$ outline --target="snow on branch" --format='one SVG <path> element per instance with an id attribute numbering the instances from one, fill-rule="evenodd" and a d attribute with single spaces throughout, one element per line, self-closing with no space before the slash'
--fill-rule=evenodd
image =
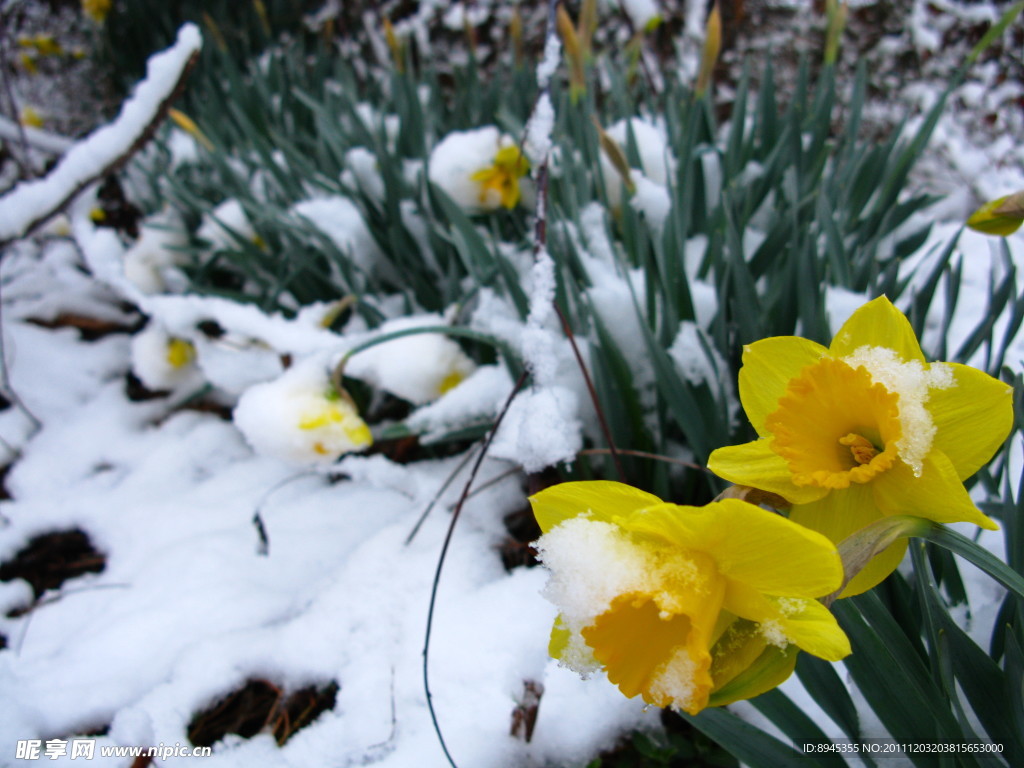
<path id="1" fill-rule="evenodd" d="M 147 63 L 146 77 L 137 86 L 113 122 L 98 129 L 71 147 L 51 172 L 41 179 L 23 181 L 0 199 L 0 246 L 24 236 L 60 210 L 87 186 L 121 166 L 149 141 L 182 87 L 188 73 L 197 59 L 202 42 L 198 27 L 187 23 L 179 30 L 176 43 L 170 48 L 151 57 Z"/>

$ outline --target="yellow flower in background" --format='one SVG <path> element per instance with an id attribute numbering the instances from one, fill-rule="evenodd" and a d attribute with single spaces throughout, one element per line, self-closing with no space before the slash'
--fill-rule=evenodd
<path id="1" fill-rule="evenodd" d="M 1014 194 L 1001 197 L 985 204 L 976 210 L 968 219 L 966 223 L 969 228 L 984 234 L 1007 237 L 1017 231 L 1024 222 L 1024 190 Z"/>
<path id="2" fill-rule="evenodd" d="M 835 546 L 823 536 L 747 502 L 730 499 L 699 507 L 678 506 L 624 484 L 608 481 L 568 482 L 535 494 L 530 500 L 543 533 L 536 545 L 543 564 L 552 572 L 544 594 L 560 609 L 548 650 L 564 665 L 584 674 L 601 668 L 628 698 L 641 695 L 646 703 L 696 713 L 705 708 L 759 695 L 784 681 L 793 670 L 798 648 L 834 662 L 850 653 L 849 641 L 828 609 L 815 599 L 839 588 L 843 571 Z"/>
<path id="3" fill-rule="evenodd" d="M 38 128 L 42 128 L 44 124 L 44 119 L 39 110 L 32 106 L 26 106 L 21 109 L 19 117 L 19 121 L 24 127 Z"/>
<path id="4" fill-rule="evenodd" d="M 480 183 L 479 201 L 482 206 L 492 197 L 492 192 L 496 192 L 503 207 L 511 210 L 518 204 L 520 197 L 519 179 L 529 171 L 529 163 L 516 145 L 503 146 L 497 153 L 492 165 L 471 175 L 471 180 Z"/>
<path id="5" fill-rule="evenodd" d="M 84 14 L 98 24 L 103 24 L 111 9 L 112 5 L 112 0 L 82 0 L 82 9 Z"/>
<path id="6" fill-rule="evenodd" d="M 962 483 L 989 460 L 1008 435 L 1013 420 L 1011 387 L 967 365 L 926 362 L 908 319 L 882 296 L 859 308 L 837 333 L 829 348 L 799 337 L 773 337 L 745 346 L 739 380 L 740 401 L 760 438 L 747 444 L 718 449 L 709 457 L 708 468 L 728 481 L 777 494 L 792 504 L 790 519 L 818 531 L 837 543 L 885 515 L 900 514 L 922 517 L 939 523 L 968 522 L 993 530 L 998 526 L 975 507 Z M 855 595 L 874 587 L 898 566 L 907 546 L 903 538 L 873 559 L 848 585 L 841 596 Z"/>
<path id="7" fill-rule="evenodd" d="M 192 364 L 196 357 L 195 347 L 192 343 L 184 339 L 178 338 L 169 338 L 167 345 L 166 361 L 171 367 L 176 369 L 183 368 Z"/>

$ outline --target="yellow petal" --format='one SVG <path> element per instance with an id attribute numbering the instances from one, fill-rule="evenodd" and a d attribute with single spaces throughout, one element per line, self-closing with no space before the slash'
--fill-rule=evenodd
<path id="1" fill-rule="evenodd" d="M 822 534 L 835 543 L 839 543 L 853 533 L 870 524 L 881 517 L 882 513 L 875 501 L 870 484 L 851 484 L 850 488 L 833 491 L 824 498 L 808 504 L 794 505 L 789 511 L 789 520 L 807 527 Z"/>
<path id="2" fill-rule="evenodd" d="M 760 436 L 768 435 L 764 425 L 766 417 L 777 409 L 779 399 L 784 395 L 789 381 L 799 375 L 803 368 L 816 362 L 828 352 L 826 348 L 814 342 L 798 337 L 771 337 L 745 346 L 742 359 L 743 364 L 739 373 L 739 393 L 741 402 L 748 418 Z"/>
<path id="3" fill-rule="evenodd" d="M 639 509 L 664 503 L 658 497 L 627 485 L 612 481 L 580 481 L 559 484 L 548 488 L 529 498 L 536 518 L 543 532 L 546 533 L 562 522 L 580 515 L 588 514 L 595 520 L 616 523 Z"/>
<path id="4" fill-rule="evenodd" d="M 794 670 L 799 652 L 795 645 L 782 650 L 775 646 L 767 646 L 756 659 L 739 674 L 719 689 L 713 692 L 709 699 L 708 706 L 724 706 L 740 700 L 752 698 L 773 689 L 788 679 Z"/>
<path id="5" fill-rule="evenodd" d="M 920 477 L 916 477 L 910 468 L 901 462 L 875 480 L 872 485 L 876 502 L 883 511 L 892 514 L 906 514 L 921 517 L 941 523 L 964 522 L 971 523 L 990 530 L 998 530 L 998 525 L 977 509 L 948 457 L 940 451 L 934 450 L 924 459 Z"/>
<path id="6" fill-rule="evenodd" d="M 628 531 L 672 542 L 682 548 L 706 554 L 712 558 L 719 573 L 731 581 L 740 582 L 760 592 L 777 595 L 815 597 L 826 595 L 838 588 L 842 579 L 842 568 L 834 544 L 820 534 L 802 527 L 785 518 L 749 503 L 733 499 L 727 499 L 701 507 L 690 507 L 666 504 L 636 513 L 620 524 Z"/>
<path id="7" fill-rule="evenodd" d="M 734 484 L 749 486 L 781 496 L 792 504 L 804 504 L 818 499 L 828 493 L 828 489 L 814 485 L 799 486 L 793 485 L 791 472 L 787 462 L 771 450 L 768 439 L 760 439 L 749 443 L 720 448 L 712 452 L 708 460 L 708 468 L 718 476 Z"/>
<path id="8" fill-rule="evenodd" d="M 953 387 L 932 390 L 926 406 L 937 429 L 932 448 L 944 452 L 953 464 L 961 481 L 972 475 L 986 463 L 1004 442 L 1013 425 L 1012 387 L 972 367 L 948 362 L 956 382 Z"/>
<path id="9" fill-rule="evenodd" d="M 787 643 L 793 644 L 806 651 L 829 661 L 837 661 L 848 655 L 851 651 L 849 640 L 830 611 L 817 600 L 787 597 L 781 598 L 768 597 L 743 584 L 730 581 L 726 594 L 724 605 L 727 610 L 758 624 L 758 630 L 768 642 L 784 648 Z"/>
<path id="10" fill-rule="evenodd" d="M 864 305 L 854 312 L 835 336 L 829 349 L 830 354 L 837 357 L 848 356 L 861 346 L 883 347 L 893 349 L 904 361 L 917 360 L 923 363 L 925 359 L 915 334 L 907 318 L 883 295 Z"/>
<path id="11" fill-rule="evenodd" d="M 569 644 L 571 633 L 564 623 L 563 617 L 559 613 L 552 627 L 549 642 L 549 655 L 555 659 L 560 659 L 563 653 Z"/>
<path id="12" fill-rule="evenodd" d="M 791 520 L 823 534 L 836 544 L 879 519 L 883 514 L 875 500 L 872 485 L 882 479 L 883 474 L 870 485 L 853 484 L 847 489 L 834 491 L 822 500 L 810 504 L 794 506 L 788 514 Z M 868 590 L 884 580 L 900 564 L 906 549 L 906 539 L 895 543 L 873 558 L 845 588 L 839 597 L 848 597 Z"/>
<path id="13" fill-rule="evenodd" d="M 710 671 L 713 679 L 714 689 L 712 700 L 747 668 L 756 661 L 766 648 L 767 642 L 759 631 L 756 623 L 736 616 L 724 610 L 721 615 L 731 617 L 731 622 L 714 645 L 712 649 L 712 663 Z"/>

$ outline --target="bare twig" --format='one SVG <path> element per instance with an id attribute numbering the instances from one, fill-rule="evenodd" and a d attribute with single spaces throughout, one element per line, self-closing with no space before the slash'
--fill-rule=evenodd
<path id="1" fill-rule="evenodd" d="M 458 501 L 454 509 L 439 556 L 431 589 L 423 651 L 423 682 L 428 708 L 435 731 L 445 756 L 452 768 L 458 768 L 446 745 L 432 700 L 429 682 L 429 652 L 435 606 L 442 570 L 455 527 L 476 476 L 489 447 L 514 399 L 525 382 L 528 373 L 524 371 L 520 376 L 502 408 L 493 427 L 486 437 Z"/>
<path id="2" fill-rule="evenodd" d="M 416 522 L 406 539 L 403 545 L 407 546 L 411 543 L 434 507 L 451 484 L 469 462 L 473 456 L 475 450 L 471 449 L 464 456 L 438 489 L 434 496 Z"/>
<path id="3" fill-rule="evenodd" d="M 696 470 L 709 472 L 706 467 L 696 463 L 659 454 L 637 450 L 617 448 L 619 454 L 643 458 L 675 464 Z M 613 452 L 609 449 L 597 448 L 580 450 L 577 455 L 583 456 L 588 455 L 608 455 Z"/>

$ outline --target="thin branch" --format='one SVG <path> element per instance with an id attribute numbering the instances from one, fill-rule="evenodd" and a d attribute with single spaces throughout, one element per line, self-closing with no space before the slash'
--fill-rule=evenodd
<path id="1" fill-rule="evenodd" d="M 471 448 L 462 459 L 441 485 L 411 530 L 404 543 L 405 547 L 409 545 L 415 537 L 432 510 L 439 501 L 441 497 L 458 475 L 469 462 L 473 456 L 473 451 Z"/>
<path id="2" fill-rule="evenodd" d="M 574 334 L 563 313 L 556 303 L 555 309 L 562 324 L 563 330 L 571 345 L 590 397 L 595 408 L 601 430 L 608 445 L 608 451 L 612 458 L 619 480 L 625 483 L 626 475 L 620 457 L 620 452 L 612 437 L 611 432 L 591 378 L 576 342 Z"/>
<path id="3" fill-rule="evenodd" d="M 691 462 L 663 455 L 638 450 L 624 449 L 618 449 L 619 454 L 632 456 L 675 464 L 700 471 L 710 472 L 707 468 L 701 465 Z M 590 455 L 608 455 L 613 452 L 609 449 L 597 448 L 580 450 L 577 455 L 581 456 Z"/>
<path id="4" fill-rule="evenodd" d="M 435 606 L 443 567 L 455 527 L 474 481 L 489 447 L 511 405 L 513 400 L 525 382 L 528 374 L 525 370 L 520 376 L 503 406 L 494 425 L 488 434 L 477 457 L 461 495 L 454 509 L 439 556 L 431 589 L 423 651 L 423 682 L 428 708 L 435 731 L 445 756 L 452 768 L 458 768 L 451 755 L 444 739 L 433 703 L 429 682 L 429 652 Z"/>

